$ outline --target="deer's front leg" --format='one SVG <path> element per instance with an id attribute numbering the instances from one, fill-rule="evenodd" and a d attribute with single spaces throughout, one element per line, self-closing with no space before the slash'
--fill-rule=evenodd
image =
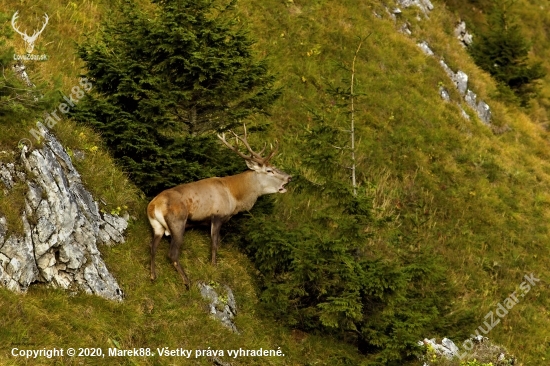
<path id="1" fill-rule="evenodd" d="M 219 245 L 220 231 L 222 223 L 222 219 L 220 217 L 214 216 L 211 220 L 211 262 L 214 267 L 217 263 L 217 261 L 216 257 L 217 251 Z"/>

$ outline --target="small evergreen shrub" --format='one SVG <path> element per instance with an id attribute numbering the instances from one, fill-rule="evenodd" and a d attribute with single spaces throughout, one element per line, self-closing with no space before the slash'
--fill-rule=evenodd
<path id="1" fill-rule="evenodd" d="M 528 55 L 531 48 L 530 42 L 522 35 L 520 26 L 514 22 L 509 10 L 510 1 L 501 2 L 494 2 L 493 10 L 488 14 L 487 23 L 487 31 L 476 36 L 472 45 L 469 50 L 477 65 L 491 74 L 499 83 L 499 89 L 501 96 L 505 99 L 517 101 L 521 106 L 527 106 L 530 99 L 536 96 L 538 90 L 536 81 L 542 78 L 547 74 L 540 62 L 531 64 L 528 63 Z"/>
<path id="2" fill-rule="evenodd" d="M 108 19 L 98 40 L 91 38 L 78 49 L 87 67 L 87 76 L 94 86 L 93 92 L 81 102 L 73 115 L 76 120 L 90 125 L 99 132 L 118 163 L 147 195 L 151 196 L 168 187 L 214 175 L 225 175 L 242 169 L 245 165 L 218 144 L 212 133 L 234 127 L 253 113 L 266 113 L 266 108 L 279 96 L 279 90 L 273 86 L 274 78 L 268 73 L 265 61 L 256 61 L 251 49 L 253 42 L 244 28 L 237 24 L 232 11 L 235 1 L 203 0 L 157 0 L 152 14 L 147 13 L 130 1 L 123 1 L 118 9 Z"/>

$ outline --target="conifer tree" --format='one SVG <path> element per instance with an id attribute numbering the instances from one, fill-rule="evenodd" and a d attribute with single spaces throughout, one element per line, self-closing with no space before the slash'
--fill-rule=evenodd
<path id="1" fill-rule="evenodd" d="M 234 11 L 235 1 L 225 2 L 221 0 L 154 0 L 154 14 L 147 13 L 131 1 L 127 0 L 110 16 L 97 42 L 92 38 L 78 49 L 87 67 L 87 76 L 94 86 L 94 93 L 78 106 L 75 115 L 76 119 L 90 124 L 100 132 L 115 158 L 130 175 L 134 182 L 148 194 L 154 194 L 166 187 L 212 175 L 225 175 L 243 165 L 226 151 L 218 149 L 218 145 L 210 132 L 231 128 L 253 113 L 266 113 L 266 109 L 277 97 L 280 92 L 273 86 L 274 78 L 268 73 L 265 61 L 257 61 L 251 49 L 253 42 L 243 26 L 237 23 Z"/>
<path id="2" fill-rule="evenodd" d="M 506 95 L 509 90 L 513 91 L 522 106 L 526 106 L 530 98 L 535 97 L 537 90 L 536 81 L 544 77 L 546 73 L 540 62 L 528 65 L 528 54 L 531 48 L 529 41 L 522 35 L 520 26 L 514 22 L 509 9 L 511 2 L 494 2 L 493 10 L 488 15 L 486 32 L 478 34 L 470 48 L 470 52 L 477 64 L 492 75 L 500 84 L 501 94 Z"/>
<path id="3" fill-rule="evenodd" d="M 396 365 L 413 358 L 418 340 L 442 324 L 441 314 L 449 302 L 449 297 L 444 288 L 437 288 L 443 279 L 442 271 L 430 253 L 398 254 L 387 252 L 373 254 L 367 245 L 374 229 L 382 227 L 389 218 L 377 219 L 373 217 L 372 200 L 364 186 L 359 185 L 355 193 L 342 163 L 350 161 L 347 152 L 335 147 L 344 145 L 349 138 L 319 114 L 314 114 L 312 121 L 296 139 L 297 149 L 304 154 L 297 171 L 293 172 L 292 196 L 294 204 L 292 212 L 285 215 L 258 212 L 242 221 L 236 220 L 230 225 L 241 225 L 234 233 L 241 236 L 236 240 L 258 268 L 261 298 L 266 309 L 286 324 L 308 331 L 334 335 L 355 343 L 360 351 L 378 362 L 372 364 Z"/>

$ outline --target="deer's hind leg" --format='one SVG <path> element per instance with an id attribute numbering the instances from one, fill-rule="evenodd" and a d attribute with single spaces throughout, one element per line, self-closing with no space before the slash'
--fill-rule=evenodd
<path id="1" fill-rule="evenodd" d="M 155 258 L 156 251 L 160 242 L 162 238 L 163 234 L 159 235 L 155 233 L 150 246 L 151 246 L 150 250 L 151 256 L 150 269 L 151 275 L 150 273 L 151 280 L 155 280 L 156 279 Z"/>
<path id="2" fill-rule="evenodd" d="M 190 282 L 185 272 L 181 266 L 179 259 L 181 252 L 181 248 L 183 241 L 183 235 L 184 235 L 187 218 L 187 214 L 185 214 L 183 218 L 181 217 L 177 217 L 173 214 L 167 217 L 167 222 L 171 235 L 171 239 L 169 251 L 169 258 L 176 270 L 180 275 L 187 289 L 191 288 L 190 287 Z"/>
<path id="3" fill-rule="evenodd" d="M 156 280 L 155 258 L 156 252 L 159 244 L 165 232 L 164 227 L 155 219 L 150 219 L 150 223 L 153 229 L 153 237 L 150 246 L 150 255 L 151 259 L 150 264 L 150 274 L 151 280 Z"/>

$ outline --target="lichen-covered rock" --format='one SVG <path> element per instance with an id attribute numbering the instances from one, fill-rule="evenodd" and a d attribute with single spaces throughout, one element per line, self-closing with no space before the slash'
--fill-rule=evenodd
<path id="1" fill-rule="evenodd" d="M 39 273 L 36 264 L 33 251 L 32 243 L 29 237 L 22 238 L 10 236 L 5 242 L 0 250 L 3 260 L 0 260 L 0 283 L 12 291 L 25 291 L 31 283 L 35 280 Z"/>
<path id="2" fill-rule="evenodd" d="M 469 106 L 473 109 L 484 124 L 491 126 L 491 119 L 492 115 L 489 105 L 481 100 L 477 102 L 477 96 L 468 89 L 468 75 L 459 70 L 455 73 L 441 58 L 439 61 L 441 66 L 453 82 L 461 95 Z M 421 9 L 426 16 L 434 7 L 430 0 L 396 0 L 396 4 L 404 8 L 415 6 Z M 460 41 L 462 45 L 469 46 L 472 41 L 472 35 L 466 31 L 466 22 L 460 21 L 455 29 L 455 34 Z M 436 56 L 433 50 L 431 49 L 426 41 L 422 41 L 417 43 L 420 49 L 428 56 Z M 411 35 L 412 33 L 406 23 L 398 30 L 405 34 Z M 459 102 L 458 104 L 461 111 L 461 114 L 464 118 L 469 119 L 468 114 L 463 109 Z M 386 6 L 386 10 L 395 22 L 397 12 L 391 12 Z M 448 93 L 443 93 L 440 88 L 440 95 L 446 101 L 450 100 Z M 402 14 L 400 8 L 395 8 L 399 10 L 398 14 Z"/>
<path id="3" fill-rule="evenodd" d="M 426 41 L 423 41 L 417 44 L 424 53 L 429 56 L 434 56 L 434 52 L 431 49 Z"/>
<path id="4" fill-rule="evenodd" d="M 473 109 L 475 110 L 477 106 L 477 96 L 474 92 L 469 89 L 468 89 L 466 94 L 465 96 L 465 100 L 468 105 Z"/>
<path id="5" fill-rule="evenodd" d="M 440 364 L 439 358 L 448 360 L 443 364 L 465 364 L 471 361 L 477 361 L 477 364 L 491 364 L 495 366 L 508 366 L 516 364 L 516 358 L 508 353 L 505 348 L 494 344 L 486 337 L 476 335 L 466 340 L 462 345 L 465 348 L 461 351 L 452 340 L 445 338 L 442 339 L 441 344 L 438 344 L 435 339 L 425 339 L 417 344 L 425 349 L 426 354 L 421 357 L 422 366 L 430 366 L 434 361 Z"/>
<path id="6" fill-rule="evenodd" d="M 406 22 L 402 24 L 399 30 L 399 32 L 400 32 L 407 35 L 411 36 L 412 35 L 412 31 L 410 29 L 410 23 Z"/>
<path id="7" fill-rule="evenodd" d="M 490 125 L 491 120 L 492 116 L 490 107 L 484 101 L 480 101 L 476 107 L 476 111 L 479 117 L 486 125 Z"/>
<path id="8" fill-rule="evenodd" d="M 483 123 L 490 126 L 491 116 L 491 111 L 489 106 L 485 102 L 481 100 L 477 103 L 477 95 L 468 89 L 465 98 L 466 103 L 474 110 L 475 110 L 478 116 Z"/>
<path id="9" fill-rule="evenodd" d="M 113 243 L 124 243 L 124 238 L 122 234 L 126 229 L 128 225 L 128 219 L 114 215 L 111 215 L 107 213 L 103 213 L 103 221 L 100 225 L 100 229 L 99 238 L 100 242 L 109 245 Z"/>
<path id="10" fill-rule="evenodd" d="M 17 62 L 17 63 L 13 65 L 13 69 L 15 73 L 18 77 L 24 81 L 28 88 L 29 87 L 33 87 L 35 86 L 30 79 L 26 71 L 26 66 L 20 61 Z"/>
<path id="11" fill-rule="evenodd" d="M 459 69 L 457 72 L 452 78 L 457 88 L 461 95 L 465 95 L 467 91 L 468 81 L 468 75 Z"/>
<path id="12" fill-rule="evenodd" d="M 224 285 L 222 286 L 218 284 L 207 284 L 203 282 L 198 282 L 197 285 L 200 290 L 202 297 L 209 301 L 209 305 L 210 313 L 215 319 L 219 320 L 222 324 L 236 333 L 240 333 L 233 322 L 234 317 L 237 313 L 237 308 L 235 299 L 232 291 L 228 286 Z M 226 293 L 221 295 L 219 293 L 220 291 Z"/>
<path id="13" fill-rule="evenodd" d="M 429 347 L 437 354 L 443 356 L 448 359 L 451 359 L 459 354 L 459 349 L 449 338 L 445 338 L 442 340 L 442 344 L 438 344 L 435 339 L 425 339 L 422 341 L 420 341 L 417 343 L 421 346 L 425 346 Z"/>
<path id="14" fill-rule="evenodd" d="M 4 165 L 0 165 L 0 180 L 8 190 L 12 188 L 14 184 L 14 178 L 15 172 L 13 163 L 9 163 Z"/>
<path id="15" fill-rule="evenodd" d="M 446 88 L 442 86 L 440 86 L 439 91 L 439 93 L 442 99 L 448 102 L 450 101 L 450 96 Z"/>
<path id="16" fill-rule="evenodd" d="M 124 242 L 123 232 L 127 227 L 127 220 L 118 216 L 100 213 L 97 204 L 90 193 L 83 186 L 80 175 L 74 167 L 69 156 L 57 140 L 42 126 L 44 135 L 43 147 L 29 152 L 23 145 L 19 162 L 6 164 L 0 162 L 0 180 L 8 191 L 18 180 L 26 184 L 28 189 L 25 199 L 25 208 L 22 218 L 25 233 L 23 237 L 12 235 L 6 238 L 6 220 L 0 217 L 0 284 L 16 292 L 25 292 L 32 282 L 43 282 L 57 288 L 80 290 L 114 300 L 122 300 L 123 293 L 114 277 L 108 271 L 97 247 L 101 243 L 109 244 Z M 19 175 L 18 169 L 24 172 Z"/>
<path id="17" fill-rule="evenodd" d="M 451 79 L 459 92 L 464 98 L 465 102 L 473 109 L 484 124 L 491 126 L 491 120 L 492 116 L 490 106 L 481 99 L 478 103 L 476 94 L 468 88 L 468 75 L 460 70 L 455 73 L 442 59 L 439 60 L 440 64 L 444 70 Z M 462 114 L 465 118 L 469 119 L 468 115 L 463 110 L 461 106 Z"/>
<path id="18" fill-rule="evenodd" d="M 7 222 L 5 217 L 1 217 L 0 215 L 0 249 L 1 249 L 4 243 L 6 232 L 7 234 Z"/>
<path id="19" fill-rule="evenodd" d="M 430 0 L 397 0 L 397 3 L 403 7 L 408 8 L 412 6 L 417 6 L 426 16 L 428 15 L 430 11 L 434 9 L 434 7 Z"/>
<path id="20" fill-rule="evenodd" d="M 456 27 L 454 32 L 456 37 L 458 38 L 462 46 L 466 47 L 471 45 L 473 41 L 473 37 L 466 29 L 466 23 L 463 21 L 459 21 L 459 22 Z"/>

